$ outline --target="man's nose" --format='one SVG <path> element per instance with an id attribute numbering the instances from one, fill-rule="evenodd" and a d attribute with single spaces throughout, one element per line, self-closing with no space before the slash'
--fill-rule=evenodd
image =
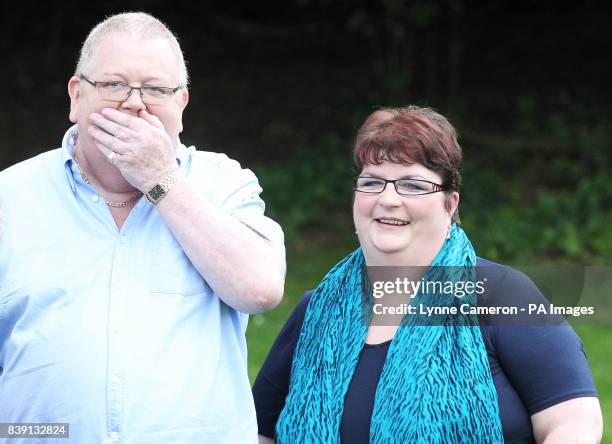
<path id="1" fill-rule="evenodd" d="M 126 99 L 122 102 L 121 107 L 131 109 L 144 109 L 147 107 L 142 100 L 142 95 L 141 90 L 137 89 L 131 89 Z"/>

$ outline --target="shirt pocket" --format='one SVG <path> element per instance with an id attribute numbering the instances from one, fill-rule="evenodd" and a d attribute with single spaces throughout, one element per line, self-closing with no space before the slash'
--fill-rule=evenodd
<path id="1" fill-rule="evenodd" d="M 150 290 L 152 293 L 169 294 L 180 294 L 186 296 L 190 296 L 205 293 L 212 293 L 212 291 L 204 279 L 195 268 L 181 247 L 165 224 L 160 227 L 158 238 L 150 260 Z"/>

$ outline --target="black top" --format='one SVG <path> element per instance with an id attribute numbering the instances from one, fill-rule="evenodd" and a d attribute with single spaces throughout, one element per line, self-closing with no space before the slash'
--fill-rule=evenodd
<path id="1" fill-rule="evenodd" d="M 566 400 L 584 396 L 597 396 L 581 341 L 568 324 L 559 326 L 499 325 L 494 319 L 489 319 L 480 327 L 498 399 L 505 442 L 534 443 L 534 438 L 529 416 Z M 276 423 L 284 404 L 288 389 L 292 362 L 311 292 L 307 292 L 296 307 L 274 343 L 253 387 L 260 435 L 273 437 Z M 340 427 L 342 442 L 354 444 L 369 442 L 369 431 L 376 389 L 391 341 L 376 345 L 364 344 L 345 398 L 343 414 Z M 477 279 L 481 280 L 486 277 L 488 284 L 478 299 L 478 305 L 498 306 L 516 305 L 517 299 L 538 303 L 546 300 L 527 276 L 509 267 L 478 258 Z"/>

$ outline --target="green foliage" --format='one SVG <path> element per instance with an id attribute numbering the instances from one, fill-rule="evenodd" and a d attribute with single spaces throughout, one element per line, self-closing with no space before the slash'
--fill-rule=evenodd
<path id="1" fill-rule="evenodd" d="M 510 133 L 477 128 L 478 122 L 463 126 L 467 107 L 452 107 L 455 113 L 453 120 L 459 131 L 465 156 L 464 183 L 460 211 L 463 222 L 480 255 L 495 260 L 506 260 L 524 257 L 544 257 L 594 263 L 610 263 L 612 259 L 612 183 L 609 179 L 610 154 L 608 141 L 612 139 L 612 127 L 604 117 L 578 105 L 568 111 L 544 112 L 533 96 L 519 96 L 516 100 L 514 116 L 509 123 Z M 332 134 L 325 137 L 315 146 L 297 146 L 283 164 L 260 165 L 256 170 L 262 184 L 269 214 L 283 226 L 289 243 L 311 238 L 315 234 L 320 238 L 348 238 L 352 235 L 351 206 L 351 141 Z M 355 128 L 367 113 L 356 113 L 345 120 Z"/>
<path id="2" fill-rule="evenodd" d="M 329 135 L 316 146 L 298 146 L 293 150 L 289 159 L 282 164 L 268 165 L 261 165 L 255 168 L 261 184 L 264 189 L 264 198 L 268 207 L 268 214 L 280 223 L 284 230 L 287 239 L 294 240 L 301 233 L 317 231 L 333 233 L 340 232 L 351 226 L 351 206 L 352 180 L 350 151 L 350 145 L 343 143 L 337 136 Z"/>
<path id="3" fill-rule="evenodd" d="M 481 138 L 477 135 L 468 136 L 463 142 L 466 160 L 464 175 L 465 185 L 462 195 L 462 218 L 481 255 L 495 259 L 528 256 L 563 258 L 570 260 L 609 263 L 612 259 L 612 237 L 610 226 L 612 219 L 612 183 L 609 179 L 610 154 L 609 141 L 612 135 L 612 126 L 581 112 L 544 114 L 537 106 L 536 100 L 531 97 L 518 97 L 516 106 L 515 133 L 519 137 L 510 140 L 502 138 Z"/>

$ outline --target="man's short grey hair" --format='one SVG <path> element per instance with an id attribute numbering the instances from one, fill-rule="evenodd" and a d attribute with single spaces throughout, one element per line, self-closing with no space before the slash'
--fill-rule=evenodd
<path id="1" fill-rule="evenodd" d="M 108 35 L 115 33 L 125 33 L 142 38 L 160 38 L 164 39 L 169 43 L 175 54 L 178 62 L 180 71 L 179 86 L 186 87 L 188 83 L 188 74 L 182 51 L 176 37 L 163 22 L 152 16 L 146 13 L 140 12 L 129 12 L 111 16 L 102 21 L 92 29 L 82 46 L 78 63 L 76 68 L 75 75 L 88 75 L 92 65 L 97 47 L 103 38 Z"/>

